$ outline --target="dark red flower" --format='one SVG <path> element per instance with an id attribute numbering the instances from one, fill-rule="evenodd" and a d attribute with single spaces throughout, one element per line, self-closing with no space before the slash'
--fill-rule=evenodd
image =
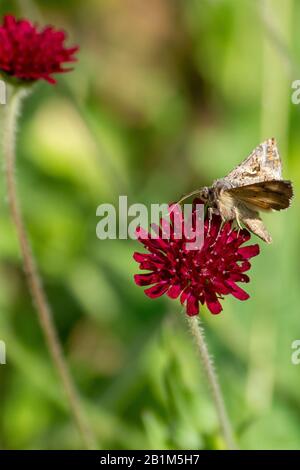
<path id="1" fill-rule="evenodd" d="M 78 47 L 67 48 L 63 46 L 66 38 L 66 32 L 55 30 L 52 26 L 48 26 L 40 31 L 29 21 L 25 19 L 17 20 L 11 14 L 4 17 L 3 23 L 0 27 L 0 69 L 10 77 L 14 77 L 23 81 L 34 81 L 43 79 L 53 84 L 57 82 L 51 74 L 65 72 L 72 70 L 63 68 L 63 64 L 76 61 L 74 54 L 78 51 Z"/>
<path id="2" fill-rule="evenodd" d="M 134 276 L 136 284 L 140 286 L 152 286 L 145 290 L 145 294 L 151 298 L 155 298 L 165 294 L 174 299 L 180 297 L 181 303 L 186 305 L 187 314 L 191 316 L 199 314 L 199 303 L 206 304 L 211 313 L 217 314 L 223 310 L 219 300 L 225 295 L 230 294 L 240 300 L 247 300 L 250 296 L 236 284 L 239 282 L 249 283 L 249 277 L 244 273 L 251 268 L 249 259 L 259 254 L 259 245 L 241 246 L 250 239 L 250 234 L 246 229 L 239 231 L 232 226 L 232 222 L 228 222 L 221 226 L 221 217 L 213 215 L 210 225 L 207 216 L 204 223 L 204 242 L 202 248 L 197 250 L 188 250 L 186 244 L 192 241 L 184 236 L 180 239 L 174 238 L 174 206 L 172 206 L 171 223 L 162 218 L 160 228 L 152 224 L 152 228 L 160 237 L 154 238 L 140 227 L 137 231 L 138 239 L 150 253 L 134 253 L 134 258 L 139 264 L 140 269 L 149 271 L 144 274 L 138 274 Z M 184 226 L 185 222 L 180 207 L 176 206 L 181 222 Z M 167 239 L 163 236 L 163 232 L 168 225 L 171 236 Z M 195 229 L 195 203 L 200 201 L 195 199 L 193 213 L 193 226 Z"/>

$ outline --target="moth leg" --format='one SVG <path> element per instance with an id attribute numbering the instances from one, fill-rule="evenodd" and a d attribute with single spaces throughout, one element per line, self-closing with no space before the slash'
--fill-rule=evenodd
<path id="1" fill-rule="evenodd" d="M 240 218 L 240 215 L 238 209 L 234 208 L 236 209 L 234 209 L 235 217 L 238 227 L 238 233 L 243 229 Z"/>
<path id="2" fill-rule="evenodd" d="M 224 225 L 226 222 L 226 221 L 223 217 L 219 228 L 218 233 L 216 238 L 218 239 L 220 235 Z"/>
<path id="3" fill-rule="evenodd" d="M 227 220 L 223 217 L 218 208 L 209 207 L 208 210 L 209 221 L 208 232 L 208 236 L 210 233 L 212 217 L 214 214 L 220 216 L 221 214 L 221 220 L 222 218 L 216 239 L 214 243 L 215 244 L 217 239 L 219 238 L 221 232 L 226 221 Z"/>
<path id="4" fill-rule="evenodd" d="M 208 231 L 208 235 L 210 234 L 211 224 L 212 218 L 214 214 L 217 215 L 219 215 L 219 213 L 218 209 L 212 207 L 208 207 L 208 216 L 209 220 Z"/>
<path id="5" fill-rule="evenodd" d="M 211 224 L 213 213 L 213 208 L 209 207 L 208 208 L 208 217 L 209 221 L 208 228 L 208 235 L 210 234 Z"/>

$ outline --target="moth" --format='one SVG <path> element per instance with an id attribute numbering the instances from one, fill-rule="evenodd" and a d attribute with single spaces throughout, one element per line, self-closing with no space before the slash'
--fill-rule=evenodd
<path id="1" fill-rule="evenodd" d="M 289 207 L 293 196 L 293 189 L 291 181 L 282 179 L 282 166 L 275 138 L 270 138 L 265 141 L 255 148 L 249 156 L 239 165 L 223 178 L 215 180 L 211 187 L 205 187 L 192 193 L 197 195 L 207 203 L 210 215 L 214 213 L 219 214 L 224 221 L 235 220 L 240 228 L 242 223 L 252 232 L 266 242 L 271 243 L 272 239 L 261 218 L 259 212 L 264 211 L 270 212 L 274 210 L 278 211 Z"/>

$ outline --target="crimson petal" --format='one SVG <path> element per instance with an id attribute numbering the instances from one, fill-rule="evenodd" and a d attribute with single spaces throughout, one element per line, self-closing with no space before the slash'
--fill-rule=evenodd
<path id="1" fill-rule="evenodd" d="M 144 292 L 148 297 L 152 298 L 156 298 L 161 296 L 168 290 L 169 286 L 168 280 L 164 282 L 161 282 L 145 290 Z"/>
<path id="2" fill-rule="evenodd" d="M 243 301 L 248 299 L 250 297 L 248 293 L 235 284 L 235 282 L 231 281 L 227 281 L 227 283 L 231 289 L 231 294 L 238 299 Z"/>
<path id="3" fill-rule="evenodd" d="M 258 244 L 254 244 L 256 245 L 248 245 L 250 246 L 241 247 L 238 249 L 238 253 L 242 255 L 245 259 L 249 259 L 256 256 L 260 253 L 260 249 Z"/>

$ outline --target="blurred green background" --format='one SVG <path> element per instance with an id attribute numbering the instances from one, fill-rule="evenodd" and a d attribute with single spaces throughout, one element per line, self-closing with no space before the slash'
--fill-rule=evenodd
<path id="1" fill-rule="evenodd" d="M 300 106 L 291 104 L 292 82 L 300 77 L 300 3 L 295 0 L 244 1 L 230 0 L 67 0 L 37 1 L 0 1 L 0 14 L 12 12 L 43 24 L 50 23 L 69 31 L 70 43 L 80 44 L 79 60 L 73 73 L 59 76 L 56 87 L 40 82 L 25 103 L 19 131 L 17 173 L 22 204 L 34 249 L 55 314 L 55 321 L 73 374 L 84 398 L 86 409 L 98 439 L 99 448 L 219 449 L 224 447 L 214 409 L 179 304 L 166 298 L 150 301 L 133 282 L 133 274 L 138 270 L 131 254 L 140 246 L 131 240 L 100 241 L 96 237 L 96 206 L 105 202 L 117 204 L 120 193 L 128 195 L 129 203 L 161 203 L 176 200 L 181 195 L 224 175 L 266 137 L 276 136 L 282 157 L 285 177 L 294 181 L 296 197 L 289 211 L 263 217 L 275 241 L 269 246 L 261 244 L 261 255 L 254 260 L 247 289 L 252 297 L 245 303 L 226 297 L 221 315 L 213 316 L 204 308 L 201 313 L 239 446 L 245 449 L 300 449 L 300 367 L 291 363 L 291 342 L 300 338 L 299 240 L 300 224 L 297 194 L 300 183 Z M 0 366 L 0 449 L 75 449 L 81 447 L 64 395 L 48 354 L 32 303 L 27 291 L 15 233 L 8 217 L 3 174 L 1 178 L 0 281 L 0 339 L 6 342 L 8 364 Z"/>

